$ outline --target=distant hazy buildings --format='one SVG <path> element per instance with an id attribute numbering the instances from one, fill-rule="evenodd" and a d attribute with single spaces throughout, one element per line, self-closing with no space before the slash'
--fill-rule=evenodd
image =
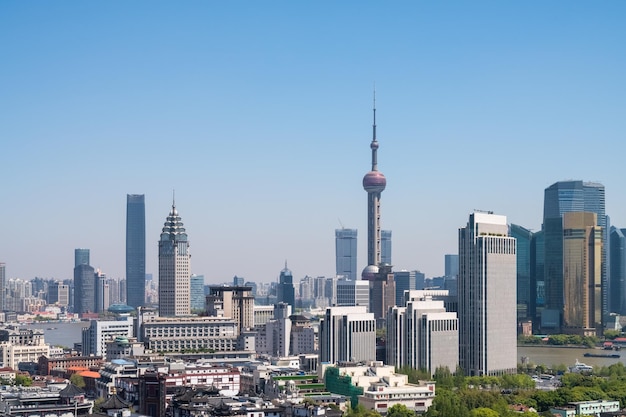
<path id="1" fill-rule="evenodd" d="M 279 278 L 279 282 L 277 288 L 277 302 L 289 304 L 293 308 L 295 308 L 295 288 L 293 282 L 293 275 L 291 271 L 287 268 L 287 262 L 285 262 L 285 266 L 283 270 L 281 270 Z"/>
<path id="2" fill-rule="evenodd" d="M 563 248 L 563 278 L 564 300 L 563 331 L 570 333 L 579 334 L 585 336 L 593 336 L 602 332 L 602 295 L 601 274 L 602 252 L 602 230 L 597 224 L 597 217 L 595 213 L 585 212 L 569 212 L 563 214 L 563 229 L 564 233 Z"/>
<path id="3" fill-rule="evenodd" d="M 416 273 L 419 271 L 397 271 L 393 272 L 394 279 L 395 283 L 395 306 L 403 306 L 405 301 L 404 296 L 405 291 L 415 290 L 419 288 L 416 287 Z"/>
<path id="4" fill-rule="evenodd" d="M 320 320 L 320 362 L 328 362 L 332 364 L 343 361 L 362 362 L 372 361 L 376 359 L 376 322 L 373 314 L 367 312 L 367 307 L 356 306 L 352 307 L 327 307 L 324 317 Z"/>
<path id="5" fill-rule="evenodd" d="M 459 364 L 467 376 L 496 375 L 517 372 L 516 297 L 516 240 L 509 235 L 505 216 L 481 212 L 473 212 L 470 216 L 466 227 L 459 229 L 459 267 L 458 290 L 459 346 Z"/>
<path id="6" fill-rule="evenodd" d="M 343 228 L 341 229 L 335 229 L 336 276 L 343 276 L 351 280 L 357 280 L 357 230 Z"/>
<path id="7" fill-rule="evenodd" d="M 447 254 L 444 256 L 445 268 L 445 277 L 454 277 L 458 276 L 459 266 L 459 259 L 458 254 Z"/>
<path id="8" fill-rule="evenodd" d="M 78 248 L 76 249 L 75 250 L 75 267 L 81 265 L 90 265 L 90 250 L 85 248 Z"/>
<path id="9" fill-rule="evenodd" d="M 161 317 L 185 316 L 190 314 L 190 256 L 188 236 L 174 203 L 166 220 L 160 236 L 159 246 L 159 313 Z"/>
<path id="10" fill-rule="evenodd" d="M 127 304 L 135 308 L 144 305 L 145 301 L 146 249 L 145 226 L 145 198 L 143 194 L 127 194 L 127 201 L 126 232 L 126 268 Z"/>

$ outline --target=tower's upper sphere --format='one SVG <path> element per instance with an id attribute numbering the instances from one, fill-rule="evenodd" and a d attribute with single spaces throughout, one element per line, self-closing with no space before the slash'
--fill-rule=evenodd
<path id="1" fill-rule="evenodd" d="M 370 148 L 373 150 L 377 150 L 379 147 L 379 143 L 375 140 L 370 143 Z"/>
<path id="2" fill-rule="evenodd" d="M 385 189 L 386 185 L 386 178 L 381 172 L 377 171 L 370 171 L 364 176 L 363 181 L 363 187 L 367 193 L 376 192 L 380 193 Z"/>
<path id="3" fill-rule="evenodd" d="M 374 281 L 376 276 L 377 275 L 379 271 L 379 267 L 374 265 L 367 265 L 363 270 L 361 276 L 362 280 L 370 281 Z"/>

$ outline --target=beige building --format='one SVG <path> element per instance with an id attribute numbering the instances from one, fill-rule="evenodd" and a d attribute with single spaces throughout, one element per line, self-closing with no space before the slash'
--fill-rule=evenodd
<path id="1" fill-rule="evenodd" d="M 236 322 L 239 330 L 240 331 L 251 329 L 255 326 L 254 299 L 251 286 L 211 286 L 209 295 L 206 296 L 206 311 L 209 316 L 213 316 L 230 318 Z"/>
<path id="2" fill-rule="evenodd" d="M 602 329 L 602 291 L 601 278 L 602 244 L 602 232 L 601 227 L 597 226 L 597 214 L 589 212 L 571 212 L 563 214 L 563 297 L 564 301 L 563 322 L 563 330 L 568 333 L 584 335 L 594 335 Z"/>

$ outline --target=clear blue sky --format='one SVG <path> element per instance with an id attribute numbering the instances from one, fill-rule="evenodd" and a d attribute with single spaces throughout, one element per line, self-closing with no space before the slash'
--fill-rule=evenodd
<path id="1" fill-rule="evenodd" d="M 544 188 L 564 178 L 602 182 L 606 187 L 607 212 L 615 226 L 626 227 L 626 197 L 624 165 L 626 154 L 626 2 L 622 1 L 397 1 L 282 1 L 172 1 L 42 2 L 0 1 L 0 168 L 2 232 L 0 262 L 6 263 L 8 277 L 71 278 L 74 247 L 91 248 L 91 263 L 112 277 L 124 277 L 126 193 L 146 194 L 148 271 L 157 276 L 157 241 L 176 189 L 176 203 L 190 237 L 193 273 L 204 274 L 209 284 L 230 280 L 236 275 L 257 281 L 275 281 L 286 259 L 296 278 L 334 274 L 334 230 L 342 225 L 359 230 L 359 270 L 366 265 L 366 195 L 360 183 L 369 168 L 373 88 L 376 84 L 379 168 L 389 181 L 382 197 L 382 226 L 393 231 L 393 263 L 396 269 L 418 269 L 430 276 L 443 274 L 444 254 L 457 252 L 457 229 L 465 225 L 472 209 L 490 210 L 530 229 L 540 229 Z"/>

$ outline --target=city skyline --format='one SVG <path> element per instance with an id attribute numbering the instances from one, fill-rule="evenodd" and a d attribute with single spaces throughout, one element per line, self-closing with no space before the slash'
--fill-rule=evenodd
<path id="1" fill-rule="evenodd" d="M 555 182 L 570 179 L 602 183 L 606 189 L 606 213 L 617 228 L 626 228 L 626 199 L 619 170 L 624 149 L 626 96 L 623 18 L 626 4 L 608 1 L 599 6 L 581 2 L 503 4 L 495 2 L 438 4 L 401 2 L 391 7 L 373 2 L 297 4 L 177 4 L 137 2 L 130 4 L 42 4 L 35 8 L 15 0 L 0 3 L 0 37 L 6 61 L 0 71 L 0 135 L 2 147 L 3 209 L 8 239 L 0 248 L 0 261 L 6 265 L 6 278 L 72 278 L 74 248 L 90 248 L 92 266 L 114 279 L 125 277 L 125 194 L 145 194 L 146 215 L 146 272 L 158 275 L 158 238 L 173 188 L 193 241 L 192 273 L 205 276 L 207 285 L 230 281 L 236 275 L 257 282 L 277 281 L 286 258 L 295 278 L 335 275 L 334 231 L 342 225 L 359 231 L 357 272 L 367 265 L 367 198 L 360 183 L 370 155 L 372 91 L 376 83 L 377 133 L 382 151 L 379 168 L 387 176 L 381 229 L 393 231 L 393 270 L 420 270 L 430 277 L 444 275 L 444 255 L 457 253 L 457 231 L 474 209 L 490 210 L 506 216 L 509 222 L 536 231 L 541 227 L 544 189 Z"/>

